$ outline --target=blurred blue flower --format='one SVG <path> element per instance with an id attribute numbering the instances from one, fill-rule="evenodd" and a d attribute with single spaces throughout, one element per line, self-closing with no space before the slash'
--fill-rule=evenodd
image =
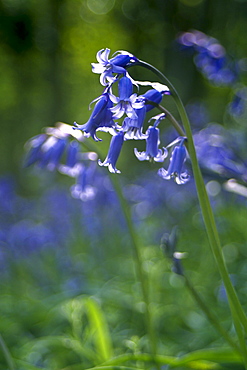
<path id="1" fill-rule="evenodd" d="M 80 147 L 78 142 L 74 140 L 67 145 L 67 152 L 65 164 L 60 164 L 59 168 L 58 168 L 61 173 L 74 177 L 77 174 L 78 170 L 78 164 L 80 157 Z"/>
<path id="2" fill-rule="evenodd" d="M 159 125 L 160 120 L 165 118 L 165 113 L 164 115 L 163 113 L 159 115 L 152 118 L 152 119 L 156 119 L 154 126 L 149 126 L 149 127 L 146 133 L 147 136 L 146 141 L 146 151 L 144 152 L 138 152 L 136 148 L 135 147 L 134 152 L 137 158 L 141 161 L 148 160 L 158 162 L 163 162 L 164 160 L 167 156 L 167 151 L 164 147 L 163 150 L 159 148 L 160 141 L 159 138 L 159 130 L 157 127 L 158 123 Z"/>
<path id="3" fill-rule="evenodd" d="M 189 120 L 194 128 L 196 127 L 200 128 L 204 126 L 208 123 L 210 119 L 209 116 L 209 112 L 205 104 L 199 101 L 195 101 L 187 104 L 185 108 L 189 118 Z"/>
<path id="4" fill-rule="evenodd" d="M 24 219 L 14 224 L 10 227 L 7 239 L 7 242 L 15 256 L 19 258 L 23 258 L 30 253 L 44 248 L 50 248 L 55 246 L 56 242 L 56 238 L 51 228 L 49 228 L 42 224 L 36 223 L 28 219 Z"/>
<path id="5" fill-rule="evenodd" d="M 62 123 L 58 123 L 56 127 L 51 127 L 47 128 L 45 134 L 38 135 L 28 141 L 26 145 L 27 149 L 27 153 L 26 158 L 24 164 L 26 167 L 35 164 L 42 168 L 46 167 L 48 170 L 52 171 L 59 168 L 63 155 L 69 150 L 71 153 L 71 145 L 69 139 L 76 137 L 75 138 L 80 141 L 84 138 L 81 132 L 75 132 L 72 126 Z M 69 163 L 67 157 L 67 165 L 69 164 L 71 167 L 71 158 Z M 74 159 L 77 157 L 74 152 Z"/>
<path id="6" fill-rule="evenodd" d="M 95 198 L 97 192 L 97 188 L 91 185 L 93 181 L 93 176 L 95 172 L 96 168 L 95 167 L 95 163 L 92 162 L 87 165 L 81 164 L 76 177 L 76 184 L 71 187 L 71 195 L 75 198 L 85 201 L 91 200 Z"/>
<path id="7" fill-rule="evenodd" d="M 107 49 L 102 49 L 97 53 L 96 58 L 99 63 L 92 63 L 92 70 L 94 73 L 101 74 L 100 79 L 100 83 L 105 87 L 108 83 L 112 83 L 116 81 L 116 77 L 112 74 L 126 74 L 126 67 L 133 63 L 139 60 L 131 54 L 125 51 L 119 51 L 114 54 L 118 54 L 110 59 L 109 60 L 110 49 L 106 48 Z"/>
<path id="8" fill-rule="evenodd" d="M 186 149 L 184 145 L 185 138 L 181 138 L 180 143 L 180 144 L 175 146 L 172 153 L 168 170 L 166 170 L 163 168 L 159 169 L 158 174 L 161 177 L 166 180 L 171 180 L 169 179 L 174 178 L 175 182 L 180 185 L 180 184 L 184 184 L 189 181 L 189 176 L 187 172 L 188 171 L 182 172 L 182 168 L 184 163 L 186 159 Z"/>
<path id="9" fill-rule="evenodd" d="M 242 116 L 245 111 L 246 107 L 247 99 L 247 89 L 245 85 L 244 87 L 238 88 L 234 93 L 234 95 L 231 102 L 229 103 L 228 108 L 228 112 L 234 117 L 238 117 Z"/>
<path id="10" fill-rule="evenodd" d="M 218 86 L 222 86 L 231 85 L 237 80 L 239 72 L 237 64 L 231 61 L 224 48 L 215 38 L 208 36 L 202 32 L 195 30 L 191 30 L 193 31 L 183 33 L 179 36 L 177 40 L 184 48 L 189 50 L 195 54 L 194 58 L 194 62 L 200 72 L 211 82 Z"/>
<path id="11" fill-rule="evenodd" d="M 49 136 L 45 142 L 42 145 L 39 158 L 38 163 L 41 168 L 43 167 L 47 167 L 47 169 L 51 171 L 55 170 L 58 166 L 60 162 L 62 155 L 64 154 L 67 142 L 67 139 L 63 139 L 57 138 L 53 136 Z"/>
<path id="12" fill-rule="evenodd" d="M 121 131 L 116 134 L 116 135 L 112 137 L 108 154 L 104 162 L 101 162 L 99 159 L 99 162 L 98 162 L 100 166 L 108 166 L 109 171 L 112 173 L 120 173 L 120 172 L 116 167 L 116 163 L 118 158 L 121 151 L 122 146 L 124 141 L 124 133 L 125 132 Z"/>
<path id="13" fill-rule="evenodd" d="M 200 166 L 204 169 L 212 173 L 215 173 L 222 177 L 229 178 L 233 177 L 247 182 L 246 167 L 244 162 L 238 157 L 238 153 L 235 152 L 234 145 L 235 140 L 231 136 L 230 132 L 226 130 L 221 125 L 213 124 L 193 135 L 197 154 Z"/>

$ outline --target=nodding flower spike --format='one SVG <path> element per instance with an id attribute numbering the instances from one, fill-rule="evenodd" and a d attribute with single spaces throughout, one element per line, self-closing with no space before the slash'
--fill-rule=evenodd
<path id="1" fill-rule="evenodd" d="M 167 171 L 163 168 L 159 169 L 158 174 L 161 177 L 166 180 L 170 180 L 172 178 L 174 179 L 176 183 L 180 185 L 185 183 L 189 181 L 189 176 L 187 172 L 182 172 L 182 168 L 184 163 L 186 159 L 186 150 L 184 146 L 184 142 L 185 138 L 184 138 L 180 140 L 180 145 L 174 147 L 170 160 L 170 163 Z"/>
<path id="2" fill-rule="evenodd" d="M 98 161 L 99 166 L 108 166 L 109 171 L 112 173 L 120 173 L 120 172 L 116 167 L 116 163 L 120 154 L 121 150 L 124 140 L 124 133 L 125 132 L 121 131 L 112 137 L 108 154 L 104 162 Z"/>

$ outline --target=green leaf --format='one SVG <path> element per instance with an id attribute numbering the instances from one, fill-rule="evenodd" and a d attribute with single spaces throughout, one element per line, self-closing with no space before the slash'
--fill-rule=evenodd
<path id="1" fill-rule="evenodd" d="M 108 326 L 103 312 L 96 300 L 92 298 L 88 298 L 85 302 L 85 305 L 87 309 L 88 318 L 89 320 L 89 324 L 94 334 L 95 339 L 95 343 L 97 350 L 103 361 L 110 359 L 113 355 L 113 351 L 111 339 Z"/>

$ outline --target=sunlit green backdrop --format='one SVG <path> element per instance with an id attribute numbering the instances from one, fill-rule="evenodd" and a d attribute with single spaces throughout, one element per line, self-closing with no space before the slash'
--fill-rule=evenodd
<path id="1" fill-rule="evenodd" d="M 114 52 L 118 50 L 127 50 L 142 59 L 154 64 L 170 77 L 186 103 L 194 97 L 208 102 L 212 115 L 212 120 L 221 121 L 228 89 L 217 89 L 217 94 L 196 71 L 191 59 L 178 52 L 174 40 L 179 32 L 191 29 L 198 29 L 218 39 L 231 55 L 239 59 L 244 58 L 247 53 L 246 33 L 247 3 L 243 0 L 226 0 L 222 2 L 218 0 L 89 0 L 43 0 L 38 2 L 34 0 L 0 0 L 0 64 L 1 72 L 0 95 L 1 128 L 0 145 L 0 163 L 2 172 L 19 167 L 25 141 L 30 137 L 40 132 L 43 127 L 52 125 L 60 120 L 71 124 L 75 121 L 83 123 L 89 118 L 88 104 L 102 92 L 98 76 L 91 73 L 90 63 L 95 61 L 96 52 L 106 46 Z M 142 78 L 151 76 L 146 74 Z M 140 72 L 135 76 L 140 77 Z"/>

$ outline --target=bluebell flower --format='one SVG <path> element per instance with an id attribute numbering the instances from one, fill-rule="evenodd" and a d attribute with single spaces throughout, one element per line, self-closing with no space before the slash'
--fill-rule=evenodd
<path id="1" fill-rule="evenodd" d="M 81 132 L 74 132 L 72 126 L 62 123 L 58 123 L 56 127 L 52 127 L 46 128 L 45 133 L 37 136 L 29 140 L 26 144 L 28 151 L 24 165 L 27 167 L 36 164 L 40 167 L 44 168 L 45 166 L 48 170 L 52 171 L 59 168 L 63 156 L 68 154 L 67 150 L 71 150 L 69 138 L 75 138 L 80 141 L 84 138 Z M 68 157 L 66 166 L 67 165 L 71 166 L 76 157 L 75 151 L 74 153 L 74 159 L 70 158 L 68 163 Z"/>
<path id="2" fill-rule="evenodd" d="M 242 116 L 245 111 L 246 107 L 247 97 L 247 90 L 246 86 L 245 86 L 236 90 L 233 97 L 231 102 L 229 103 L 228 108 L 229 113 L 234 117 L 238 117 Z"/>
<path id="3" fill-rule="evenodd" d="M 194 135 L 195 146 L 200 166 L 205 170 L 217 174 L 222 177 L 229 178 L 233 177 L 247 182 L 246 169 L 246 165 L 240 157 L 238 153 L 239 147 L 234 148 L 234 144 L 237 142 L 236 137 L 230 135 L 230 132 L 224 129 L 221 125 L 213 124 L 200 131 Z"/>
<path id="4" fill-rule="evenodd" d="M 45 134 L 39 134 L 41 135 L 37 135 L 29 140 L 27 144 L 29 150 L 25 160 L 25 166 L 28 167 L 32 165 L 38 161 L 41 157 L 41 148 L 47 138 L 47 135 Z"/>
<path id="5" fill-rule="evenodd" d="M 236 82 L 239 73 L 238 69 L 237 64 L 232 62 L 226 53 L 225 49 L 215 38 L 208 36 L 202 32 L 195 30 L 189 32 L 183 33 L 178 37 L 178 41 L 184 48 L 188 49 L 195 54 L 194 58 L 194 62 L 199 71 L 211 82 L 219 86 L 231 85 L 232 83 Z"/>
<path id="6" fill-rule="evenodd" d="M 71 187 L 71 194 L 74 198 L 79 199 L 83 201 L 86 201 L 94 199 L 96 195 L 97 189 L 93 186 L 91 184 L 93 175 L 95 171 L 95 162 L 92 162 L 87 166 L 80 164 L 76 178 L 76 184 Z"/>
<path id="7" fill-rule="evenodd" d="M 75 122 L 75 129 L 78 129 L 84 131 L 86 137 L 92 137 L 96 141 L 102 141 L 96 135 L 96 131 L 99 130 L 104 131 L 108 131 L 115 127 L 116 123 L 114 122 L 113 117 L 111 110 L 113 104 L 110 98 L 109 93 L 105 91 L 99 98 L 95 99 L 92 103 L 96 101 L 93 111 L 89 119 L 86 124 L 80 125 Z"/>
<path id="8" fill-rule="evenodd" d="M 146 106 L 143 106 L 143 107 L 139 109 L 135 109 L 135 113 L 136 117 L 130 118 L 131 117 L 126 117 L 123 122 L 122 128 L 125 133 L 125 138 L 126 140 L 130 140 L 135 139 L 135 140 L 146 139 L 146 135 L 142 133 L 143 126 L 146 115 Z"/>
<path id="9" fill-rule="evenodd" d="M 44 248 L 50 247 L 55 244 L 55 236 L 54 231 L 50 228 L 42 224 L 35 223 L 34 221 L 27 219 L 23 219 L 16 223 L 11 226 L 8 235 L 7 242 L 9 245 L 10 249 L 17 257 L 21 258 L 25 258 L 27 254 L 40 250 Z"/>
<path id="10" fill-rule="evenodd" d="M 147 101 L 151 101 L 157 104 L 158 104 L 162 101 L 163 95 L 163 93 L 162 92 L 155 89 L 151 89 L 141 96 Z M 150 111 L 151 109 L 155 108 L 155 106 L 150 104 L 146 104 L 146 112 Z"/>
<path id="11" fill-rule="evenodd" d="M 62 139 L 51 136 L 49 136 L 42 146 L 41 149 L 42 155 L 40 156 L 39 163 L 38 163 L 40 167 L 47 167 L 47 169 L 51 171 L 55 170 L 58 166 L 60 162 L 61 158 L 65 151 L 67 142 L 67 139 Z"/>
<path id="12" fill-rule="evenodd" d="M 67 145 L 67 149 L 66 158 L 65 164 L 60 164 L 59 168 L 58 168 L 61 173 L 68 175 L 72 177 L 76 176 L 78 170 L 77 166 L 80 158 L 80 147 L 78 142 L 74 140 Z"/>
<path id="13" fill-rule="evenodd" d="M 100 166 L 108 166 L 109 171 L 112 173 L 120 173 L 120 172 L 116 167 L 116 163 L 118 159 L 124 140 L 124 133 L 125 132 L 121 131 L 116 134 L 116 135 L 112 137 L 108 154 L 104 162 L 101 162 L 99 159 L 99 162 L 98 162 Z"/>
<path id="14" fill-rule="evenodd" d="M 170 234 L 166 233 L 162 236 L 161 240 L 161 244 L 160 246 L 165 256 L 172 260 L 172 271 L 177 274 L 180 275 L 184 275 L 183 268 L 181 261 L 182 258 L 186 257 L 186 253 L 177 252 L 176 249 L 177 242 L 178 238 L 178 230 L 176 225 L 172 230 Z"/>
<path id="15" fill-rule="evenodd" d="M 146 151 L 144 152 L 139 152 L 135 147 L 134 152 L 137 158 L 141 161 L 147 160 L 152 161 L 152 160 L 156 162 L 163 162 L 164 160 L 167 156 L 167 149 L 163 148 L 163 150 L 159 148 L 160 141 L 159 138 L 159 130 L 157 127 L 158 123 L 159 125 L 160 120 L 165 118 L 165 113 L 164 115 L 163 113 L 159 115 L 152 118 L 156 120 L 154 126 L 149 126 L 149 127 L 146 133 L 147 136 L 146 141 Z"/>
<path id="16" fill-rule="evenodd" d="M 114 74 L 126 74 L 126 67 L 133 63 L 139 60 L 131 54 L 125 51 L 119 51 L 115 53 L 116 55 L 109 60 L 110 49 L 106 48 L 107 49 L 102 49 L 97 53 L 96 58 L 99 63 L 92 63 L 92 71 L 95 73 L 101 74 L 100 79 L 100 83 L 104 86 L 108 85 L 108 82 L 112 83 L 116 81 Z"/>
<path id="17" fill-rule="evenodd" d="M 185 184 L 189 179 L 190 178 L 187 172 L 188 171 L 182 172 L 182 168 L 184 163 L 186 159 L 186 150 L 184 146 L 184 142 L 185 138 L 182 138 L 179 145 L 174 147 L 170 160 L 170 163 L 167 171 L 163 168 L 159 169 L 158 174 L 161 177 L 166 180 L 171 180 L 169 179 L 174 178 L 175 182 L 180 185 L 181 184 Z"/>
<path id="18" fill-rule="evenodd" d="M 196 127 L 200 127 L 200 128 L 204 126 L 208 123 L 210 119 L 209 112 L 206 107 L 205 104 L 199 101 L 193 101 L 195 102 L 191 102 L 185 106 L 186 110 L 186 111 L 190 121 L 194 128 Z"/>
<path id="19" fill-rule="evenodd" d="M 116 119 L 120 118 L 126 113 L 127 116 L 131 118 L 137 118 L 135 111 L 135 109 L 139 109 L 143 107 L 145 102 L 144 103 L 144 99 L 137 98 L 137 94 L 133 94 L 133 85 L 132 80 L 128 77 L 124 76 L 119 80 L 118 87 L 119 93 L 119 97 L 116 97 L 113 95 L 110 96 L 111 100 L 117 105 L 109 110 L 114 113 L 113 114 L 113 118 Z"/>

